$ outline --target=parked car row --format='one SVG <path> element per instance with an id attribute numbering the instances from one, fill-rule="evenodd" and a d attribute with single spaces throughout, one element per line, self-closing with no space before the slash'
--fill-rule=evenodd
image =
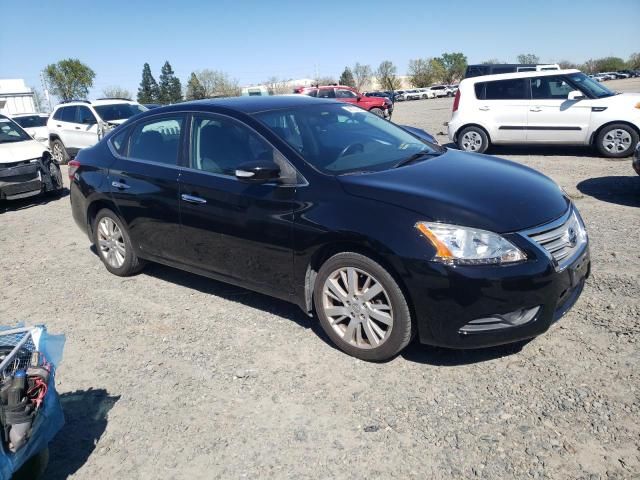
<path id="1" fill-rule="evenodd" d="M 306 95 L 311 97 L 320 98 L 333 99 L 342 102 L 354 104 L 381 117 L 389 118 L 393 111 L 393 103 L 389 97 L 385 96 L 367 96 L 360 93 L 354 88 L 346 86 L 334 85 L 327 86 L 305 87 L 299 87 L 294 89 L 294 93 Z"/>
<path id="2" fill-rule="evenodd" d="M 616 72 L 604 72 L 590 75 L 588 76 L 598 81 L 604 81 L 629 78 L 640 77 L 640 70 L 624 70 Z"/>

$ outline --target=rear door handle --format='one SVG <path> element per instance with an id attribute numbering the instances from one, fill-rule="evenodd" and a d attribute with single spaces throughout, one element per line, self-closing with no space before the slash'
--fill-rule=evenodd
<path id="1" fill-rule="evenodd" d="M 206 200 L 200 197 L 190 195 L 186 194 L 181 194 L 181 199 L 186 202 L 196 204 L 206 204 L 207 202 Z"/>
<path id="2" fill-rule="evenodd" d="M 112 185 L 112 187 L 123 190 L 125 189 L 129 189 L 131 187 L 125 183 L 120 182 L 116 181 L 113 181 L 111 185 Z"/>
<path id="3" fill-rule="evenodd" d="M 533 107 L 529 110 L 532 112 L 538 112 L 542 111 L 542 108 L 538 107 Z"/>
<path id="4" fill-rule="evenodd" d="M 490 109 L 490 107 L 486 106 L 482 106 L 484 107 L 479 107 L 479 110 L 484 111 L 489 111 Z"/>
<path id="5" fill-rule="evenodd" d="M 76 130 L 80 130 L 82 128 L 77 126 L 75 128 Z"/>

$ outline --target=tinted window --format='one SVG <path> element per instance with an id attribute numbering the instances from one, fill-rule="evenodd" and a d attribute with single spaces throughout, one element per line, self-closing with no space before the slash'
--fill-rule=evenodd
<path id="1" fill-rule="evenodd" d="M 29 116 L 25 116 L 12 119 L 17 123 L 24 128 L 30 128 L 41 127 L 46 126 L 48 118 L 46 116 L 36 115 Z"/>
<path id="2" fill-rule="evenodd" d="M 65 122 L 75 123 L 76 121 L 76 115 L 77 107 L 73 106 L 68 106 L 70 107 L 63 107 L 63 110 L 61 120 Z"/>
<path id="3" fill-rule="evenodd" d="M 335 93 L 333 88 L 326 88 L 324 89 L 319 89 L 317 95 L 318 98 L 335 98 Z"/>
<path id="4" fill-rule="evenodd" d="M 516 71 L 515 67 L 493 67 L 491 70 L 491 74 L 495 74 L 512 73 Z"/>
<path id="5" fill-rule="evenodd" d="M 127 119 L 137 114 L 147 110 L 146 108 L 139 104 L 119 103 L 110 104 L 95 105 L 94 108 L 99 116 L 105 121 L 122 120 Z"/>
<path id="6" fill-rule="evenodd" d="M 487 74 L 489 70 L 489 66 L 469 66 L 466 72 L 465 77 L 469 78 L 472 77 L 479 76 Z"/>
<path id="7" fill-rule="evenodd" d="M 112 145 L 117 152 L 121 155 L 126 155 L 126 149 L 127 143 L 126 141 L 127 137 L 128 129 L 125 128 L 120 131 L 112 136 L 110 140 Z"/>
<path id="8" fill-rule="evenodd" d="M 357 98 L 357 94 L 350 90 L 344 89 L 336 89 L 335 94 L 336 92 L 336 98 Z"/>
<path id="9" fill-rule="evenodd" d="M 65 108 L 63 107 L 58 109 L 54 112 L 54 113 L 52 118 L 56 120 L 62 120 L 62 114 Z"/>
<path id="10" fill-rule="evenodd" d="M 525 87 L 528 80 L 522 79 L 511 79 L 507 80 L 503 80 L 490 82 L 486 82 L 485 100 L 514 100 L 527 99 L 528 95 Z"/>
<path id="11" fill-rule="evenodd" d="M 96 122 L 95 117 L 89 108 L 85 106 L 78 106 L 76 114 L 77 115 L 76 119 L 76 123 L 87 124 L 95 124 Z"/>
<path id="12" fill-rule="evenodd" d="M 575 89 L 570 85 L 561 77 L 540 77 L 531 79 L 531 93 L 533 99 L 567 99 L 569 93 Z"/>
<path id="13" fill-rule="evenodd" d="M 178 153 L 183 121 L 182 117 L 165 117 L 164 119 L 141 123 L 135 126 L 130 139 L 129 156 L 133 158 L 174 165 L 177 163 Z"/>
<path id="14" fill-rule="evenodd" d="M 475 90 L 476 98 L 479 99 L 484 99 L 484 94 L 486 83 L 487 82 L 484 82 L 480 83 L 476 83 L 475 86 Z"/>

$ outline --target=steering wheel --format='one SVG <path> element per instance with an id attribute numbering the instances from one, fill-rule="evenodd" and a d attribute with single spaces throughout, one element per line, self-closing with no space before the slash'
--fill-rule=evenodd
<path id="1" fill-rule="evenodd" d="M 354 143 L 346 146 L 339 154 L 336 160 L 341 158 L 344 156 L 356 153 L 362 153 L 364 150 L 364 146 L 360 143 Z"/>

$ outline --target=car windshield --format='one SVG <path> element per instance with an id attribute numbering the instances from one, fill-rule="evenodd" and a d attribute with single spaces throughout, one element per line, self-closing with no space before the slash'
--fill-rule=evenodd
<path id="1" fill-rule="evenodd" d="M 32 139 L 24 130 L 11 120 L 4 118 L 0 118 L 0 144 L 5 143 L 10 143 L 24 141 Z"/>
<path id="2" fill-rule="evenodd" d="M 599 83 L 600 82 L 595 81 L 583 73 L 574 73 L 567 76 L 579 87 L 579 88 L 592 96 L 596 98 L 602 98 L 611 96 L 615 95 L 615 93 Z"/>
<path id="3" fill-rule="evenodd" d="M 13 118 L 14 121 L 24 128 L 28 128 L 43 127 L 47 125 L 48 117 L 40 115 L 31 115 L 27 116 L 24 116 Z"/>
<path id="4" fill-rule="evenodd" d="M 147 109 L 141 105 L 137 104 L 123 103 L 110 104 L 94 105 L 94 108 L 103 121 L 125 120 L 139 113 L 146 111 Z"/>
<path id="5" fill-rule="evenodd" d="M 324 104 L 288 109 L 263 112 L 254 115 L 273 132 L 299 152 L 306 161 L 322 172 L 336 175 L 359 172 L 379 171 L 393 167 L 410 158 L 418 160 L 416 154 L 433 155 L 443 153 L 444 148 L 424 141 L 378 116 L 353 105 Z"/>

